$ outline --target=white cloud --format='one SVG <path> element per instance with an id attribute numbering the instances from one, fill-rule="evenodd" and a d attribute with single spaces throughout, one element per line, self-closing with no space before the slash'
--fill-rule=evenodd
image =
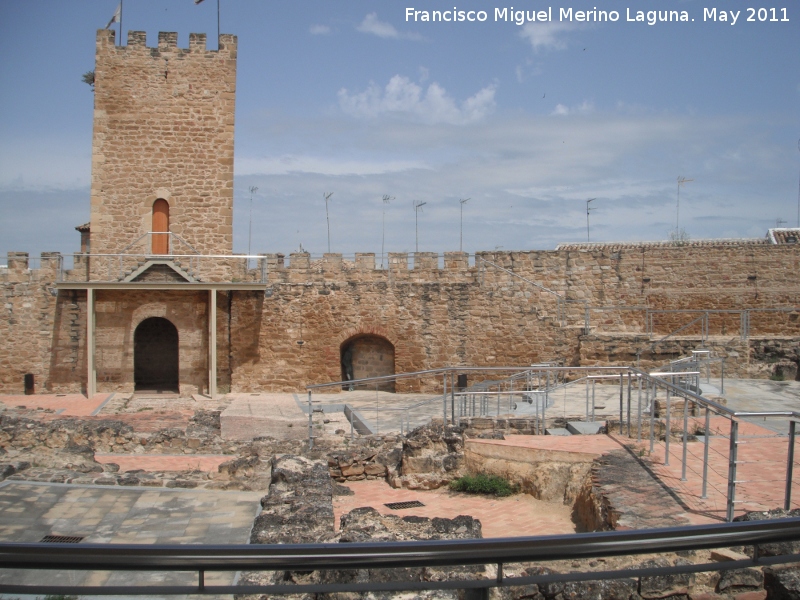
<path id="1" fill-rule="evenodd" d="M 91 154 L 91 141 L 87 139 L 80 139 L 81 145 L 76 148 L 75 140 L 55 138 L 38 138 L 29 140 L 4 139 L 5 144 L 0 149 L 0 189 L 26 190 L 79 189 L 88 186 L 90 182 Z"/>
<path id="2" fill-rule="evenodd" d="M 568 118 L 526 115 L 493 115 L 467 127 L 453 127 L 446 121 L 427 123 L 420 118 L 353 120 L 328 115 L 329 126 L 315 119 L 300 143 L 294 138 L 291 151 L 283 150 L 268 158 L 236 154 L 236 188 L 257 185 L 273 203 L 264 215 L 265 230 L 254 239 L 254 247 L 282 252 L 301 243 L 312 252 L 324 252 L 327 233 L 322 191 L 335 191 L 330 227 L 335 252 L 375 251 L 381 249 L 382 197 L 386 193 L 396 197 L 386 212 L 386 250 L 414 250 L 415 241 L 413 201 L 428 202 L 419 220 L 420 249 L 440 251 L 459 248 L 459 198 L 473 198 L 464 210 L 464 247 L 471 251 L 503 245 L 505 249 L 552 248 L 559 243 L 586 239 L 585 199 L 597 196 L 597 211 L 592 213 L 592 240 L 663 239 L 675 223 L 675 177 L 682 173 L 696 180 L 681 193 L 681 223 L 693 238 L 720 237 L 733 229 L 749 236 L 748 226 L 763 234 L 778 215 L 787 218 L 785 197 L 791 196 L 791 183 L 775 176 L 793 163 L 781 155 L 780 145 L 760 132 L 760 124 L 727 117 L 696 117 L 666 113 L 641 115 L 599 111 L 571 118 L 592 106 L 590 102 L 564 105 Z M 378 117 L 388 105 L 411 112 L 427 101 L 428 86 L 398 78 L 388 99 L 386 88 L 377 86 L 366 106 Z M 758 185 L 742 186 L 742 160 L 753 166 L 748 172 L 758 174 Z M 238 245 L 247 244 L 247 230 L 238 228 Z M 247 222 L 246 203 L 239 207 L 239 223 Z M 456 107 L 462 120 L 469 114 L 460 101 Z M 279 216 L 272 206 L 288 207 Z"/>
<path id="3" fill-rule="evenodd" d="M 559 103 L 551 113 L 552 116 L 565 116 L 577 114 L 589 114 L 594 112 L 594 104 L 588 101 L 585 101 L 577 106 L 571 108 Z"/>
<path id="4" fill-rule="evenodd" d="M 579 29 L 578 25 L 567 22 L 537 22 L 525 24 L 520 33 L 520 36 L 528 41 L 536 52 L 540 50 L 562 50 L 567 48 L 568 44 L 565 38 L 568 33 Z"/>
<path id="5" fill-rule="evenodd" d="M 378 19 L 377 14 L 373 12 L 367 15 L 362 22 L 356 29 L 361 32 L 374 35 L 386 39 L 406 39 L 418 41 L 422 39 L 420 35 L 415 33 L 402 33 L 397 31 L 394 26 L 389 23 L 383 22 Z"/>
<path id="6" fill-rule="evenodd" d="M 482 89 L 459 105 L 438 83 L 433 82 L 425 89 L 404 76 L 395 75 L 383 89 L 373 83 L 363 92 L 351 94 L 344 88 L 338 92 L 340 108 L 347 114 L 361 118 L 375 118 L 381 115 L 392 115 L 409 117 L 413 120 L 429 123 L 465 124 L 480 121 L 494 111 L 496 85 L 490 85 Z"/>
<path id="7" fill-rule="evenodd" d="M 281 155 L 283 156 L 258 158 L 252 157 L 237 159 L 236 164 L 236 176 L 257 175 L 281 175 L 297 173 L 317 174 L 331 176 L 354 175 L 362 176 L 383 174 L 410 170 L 427 168 L 422 162 L 414 160 L 388 160 L 384 161 L 351 159 L 341 159 L 333 157 L 323 157 L 307 155 Z"/>
<path id="8" fill-rule="evenodd" d="M 309 27 L 309 32 L 313 35 L 325 35 L 331 33 L 331 28 L 326 25 L 316 24 Z"/>

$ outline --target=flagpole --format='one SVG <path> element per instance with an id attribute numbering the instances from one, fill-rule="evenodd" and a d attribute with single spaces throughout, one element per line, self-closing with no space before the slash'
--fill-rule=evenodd
<path id="1" fill-rule="evenodd" d="M 122 46 L 122 39 L 123 31 L 122 26 L 123 4 L 123 0 L 120 0 L 120 9 L 119 30 L 119 46 Z"/>
<path id="2" fill-rule="evenodd" d="M 218 44 L 219 44 L 220 30 L 220 0 L 217 0 L 217 22 L 218 28 L 217 26 L 218 32 L 218 37 L 217 35 L 218 40 Z"/>

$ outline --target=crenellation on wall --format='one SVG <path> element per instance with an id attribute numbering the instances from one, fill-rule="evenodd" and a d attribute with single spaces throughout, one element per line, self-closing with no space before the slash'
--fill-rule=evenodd
<path id="1" fill-rule="evenodd" d="M 374 271 L 376 267 L 375 253 L 355 253 L 355 268 L 360 271 Z"/>
<path id="2" fill-rule="evenodd" d="M 177 49 L 177 41 L 178 36 L 177 32 L 158 32 L 158 49 L 161 51 L 167 51 L 171 49 Z"/>
<path id="3" fill-rule="evenodd" d="M 519 277 L 478 261 L 471 267 L 464 253 L 448 253 L 441 268 L 437 254 L 420 252 L 410 270 L 408 253 L 392 253 L 382 269 L 372 253 L 360 253 L 355 261 L 333 252 L 313 261 L 308 253 L 293 253 L 287 266 L 281 253 L 263 255 L 267 291 L 217 293 L 218 386 L 239 391 L 294 390 L 307 384 L 335 381 L 341 377 L 341 350 L 347 336 L 378 336 L 393 345 L 395 371 L 401 372 L 455 365 L 522 365 L 561 358 L 568 364 L 631 363 L 636 349 L 666 335 L 708 311 L 707 333 L 734 341 L 742 336 L 742 311 L 748 310 L 750 336 L 783 336 L 795 341 L 800 338 L 800 287 L 797 280 L 799 249 L 745 245 L 695 248 L 649 248 L 644 252 L 625 249 L 617 256 L 603 250 L 575 251 L 490 252 L 481 254 Z M 53 252 L 34 258 L 22 253 L 10 253 L 2 284 L 4 301 L 0 337 L 6 341 L 0 353 L 0 390 L 20 394 L 24 373 L 34 373 L 37 390 L 80 391 L 86 386 L 86 292 L 62 291 L 52 295 L 62 258 Z M 132 332 L 141 318 L 161 314 L 176 324 L 181 337 L 182 393 L 206 390 L 207 382 L 207 292 L 96 292 L 99 391 L 132 391 Z M 242 257 L 207 259 L 215 277 L 252 281 L 261 276 L 261 265 L 248 270 Z M 686 351 L 702 334 L 702 324 L 697 322 L 681 332 L 691 341 L 672 351 L 668 345 L 656 350 L 652 361 Z M 752 376 L 770 376 L 755 350 L 748 350 L 740 372 Z M 99 261 L 102 257 L 82 255 L 66 279 L 86 280 L 81 261 Z M 645 336 L 631 345 L 626 336 L 643 336 L 648 326 L 644 319 L 646 308 L 651 311 L 653 338 Z M 575 301 L 557 304 L 554 295 L 520 278 L 535 282 Z M 591 337 L 582 335 L 586 305 L 590 307 Z"/>
<path id="4" fill-rule="evenodd" d="M 146 32 L 142 31 L 128 31 L 127 36 L 127 47 L 130 51 L 134 51 L 139 48 L 146 48 Z M 100 30 L 98 33 L 98 42 L 102 41 L 103 45 L 114 45 L 115 41 L 115 30 Z"/>

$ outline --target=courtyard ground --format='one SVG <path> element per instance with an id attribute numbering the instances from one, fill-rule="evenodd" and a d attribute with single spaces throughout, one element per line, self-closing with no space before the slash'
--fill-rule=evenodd
<path id="1" fill-rule="evenodd" d="M 0 482 L 0 541 L 37 542 L 45 534 L 86 534 L 86 542 L 247 543 L 261 493 L 85 486 L 15 481 Z M 466 496 L 443 489 L 430 491 L 394 489 L 381 480 L 347 483 L 354 495 L 334 497 L 335 519 L 356 507 L 371 506 L 385 514 L 451 517 L 466 513 L 482 521 L 484 537 L 544 535 L 573 532 L 571 507 L 543 502 L 522 494 L 504 498 Z M 568 437 L 544 436 L 508 436 L 506 444 L 530 444 L 566 449 L 577 444 L 584 453 L 602 441 L 595 451 L 600 454 L 614 447 L 627 447 L 640 456 L 693 524 L 719 522 L 724 519 L 729 421 L 718 418 L 712 421 L 707 498 L 701 498 L 702 438 L 687 445 L 687 477 L 684 482 L 681 471 L 682 443 L 672 440 L 669 465 L 665 465 L 665 442 L 657 440 L 650 454 L 645 430 L 642 442 L 621 435 Z M 79 395 L 0 396 L 0 403 L 9 413 L 45 420 L 67 417 L 122 420 L 138 431 L 154 431 L 164 427 L 185 427 L 195 410 L 224 409 L 242 395 L 232 394 L 213 400 L 200 396 L 189 398 L 97 394 L 91 400 Z M 787 420 L 750 419 L 740 425 L 740 467 L 738 479 L 736 513 L 782 507 L 785 490 L 785 468 L 788 449 Z M 727 405 L 736 410 L 800 410 L 800 383 L 754 380 L 727 380 L 724 385 Z M 122 471 L 180 471 L 191 469 L 212 472 L 230 455 L 168 454 L 97 454 L 96 461 L 117 463 Z M 560 393 L 549 410 L 551 415 L 577 416 L 585 412 L 586 392 L 582 387 Z M 345 392 L 321 399 L 330 407 L 348 401 L 368 420 L 373 397 Z M 606 386 L 596 396 L 597 417 L 618 414 L 618 387 Z M 335 409 L 330 412 L 325 435 L 350 435 L 349 425 Z M 385 399 L 383 414 L 374 406 L 382 432 L 397 431 L 402 420 L 405 429 L 409 418 L 391 420 Z M 422 508 L 391 510 L 386 503 L 417 500 L 425 504 Z M 81 580 L 87 583 L 113 583 L 108 573 L 104 578 L 95 574 Z M 800 484 L 793 483 L 792 507 L 800 507 Z M 59 574 L 64 583 L 77 583 L 82 574 Z M 305 399 L 290 393 L 285 402 L 293 400 L 299 411 Z M 421 398 L 399 398 L 400 406 L 419 404 Z M 430 416 L 439 416 L 440 401 Z M 711 380 L 709 390 L 720 384 Z M 116 574 L 121 583 L 127 576 Z"/>

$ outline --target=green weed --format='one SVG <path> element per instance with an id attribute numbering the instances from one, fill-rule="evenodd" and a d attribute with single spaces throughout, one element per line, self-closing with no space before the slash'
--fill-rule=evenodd
<path id="1" fill-rule="evenodd" d="M 455 480 L 450 483 L 450 488 L 455 491 L 478 494 L 501 496 L 508 496 L 515 493 L 516 489 L 509 482 L 498 476 L 489 476 L 481 474 L 473 476 L 465 476 Z"/>

